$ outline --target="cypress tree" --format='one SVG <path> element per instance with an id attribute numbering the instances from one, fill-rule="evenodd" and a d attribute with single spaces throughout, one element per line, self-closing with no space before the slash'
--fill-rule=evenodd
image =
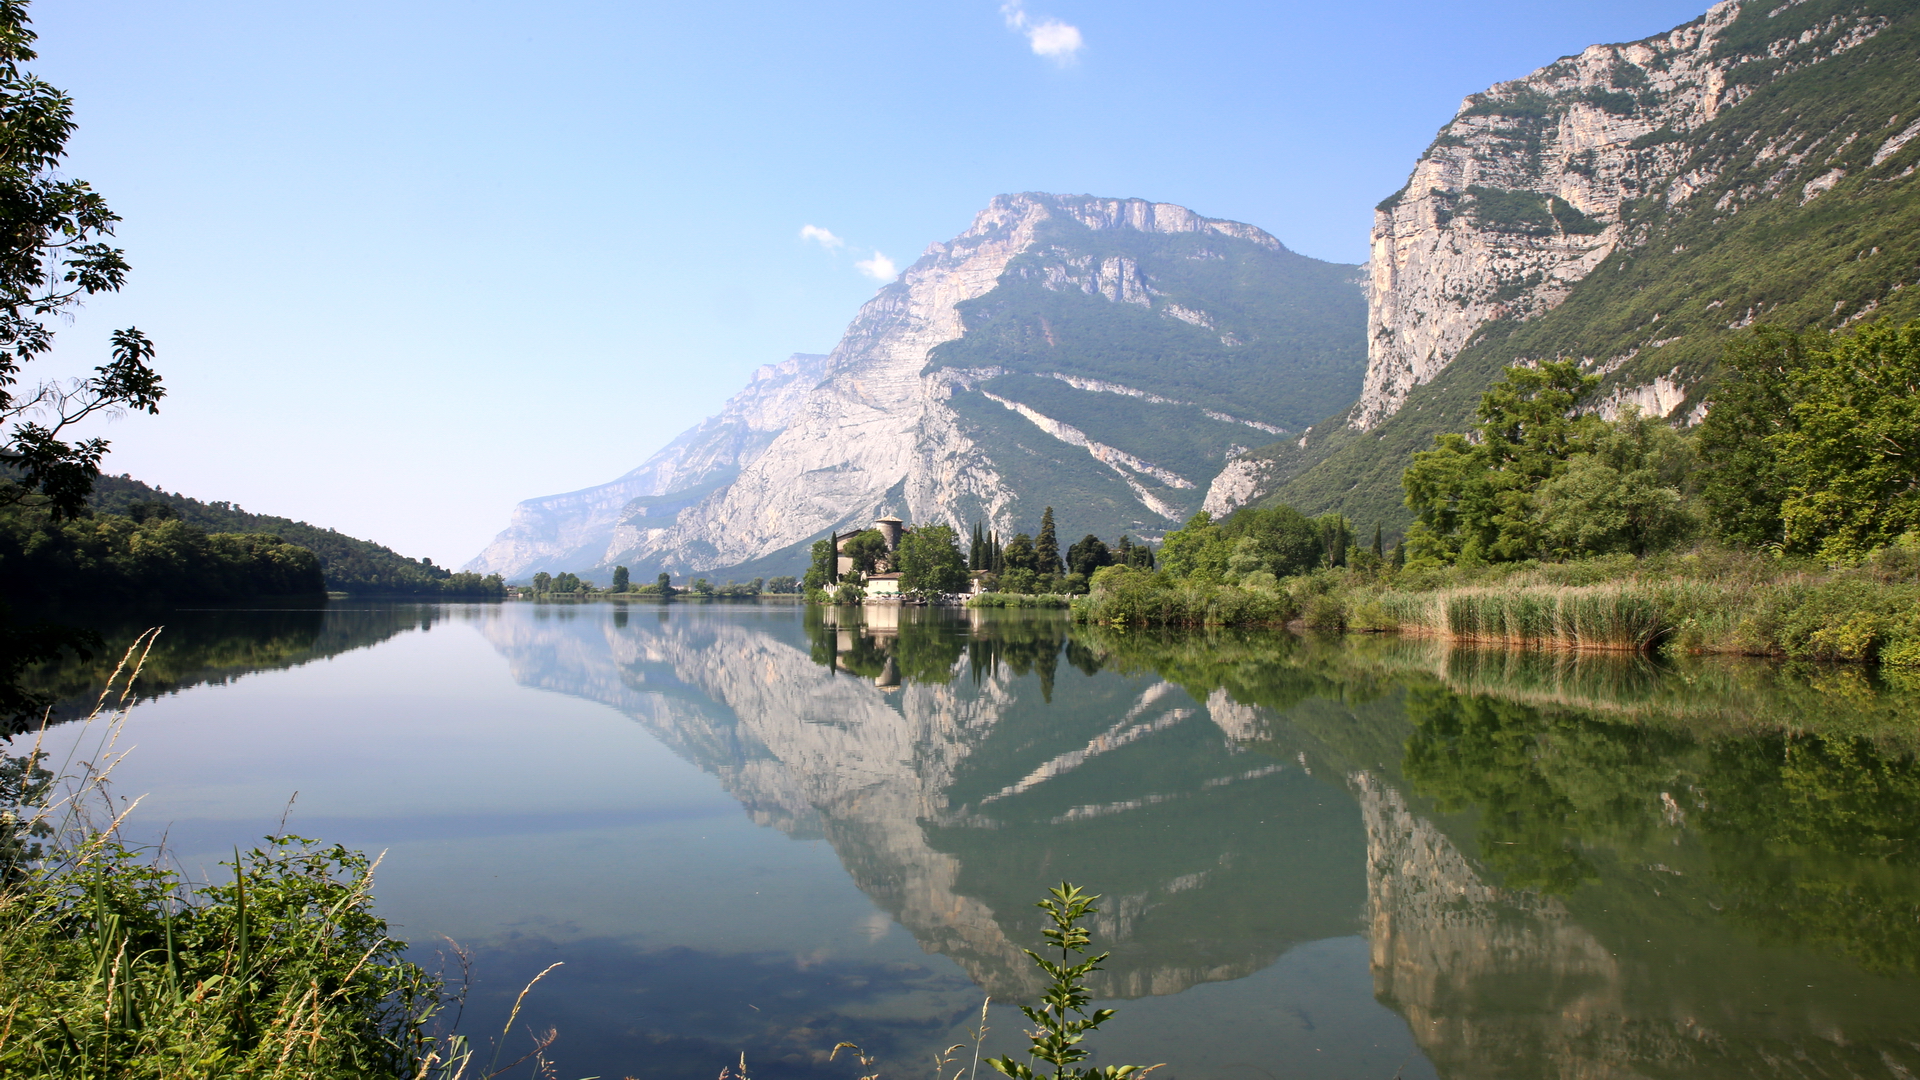
<path id="1" fill-rule="evenodd" d="M 1034 541 L 1034 547 L 1038 574 L 1056 574 L 1060 572 L 1062 563 L 1057 539 L 1052 507 L 1045 508 L 1038 534 Z"/>
<path id="2" fill-rule="evenodd" d="M 1383 540 L 1383 525 L 1377 524 L 1372 546 L 1372 553 L 1376 558 L 1380 558 L 1384 556 Z"/>

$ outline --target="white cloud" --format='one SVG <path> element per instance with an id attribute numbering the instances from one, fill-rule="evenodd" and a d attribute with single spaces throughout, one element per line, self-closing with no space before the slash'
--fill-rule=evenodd
<path id="1" fill-rule="evenodd" d="M 819 243 L 822 247 L 828 250 L 836 250 L 845 246 L 845 241 L 835 235 L 828 230 L 808 223 L 802 227 L 799 234 L 802 239 Z"/>
<path id="2" fill-rule="evenodd" d="M 1008 27 L 1026 36 L 1033 52 L 1063 65 L 1071 62 L 1085 43 L 1078 27 L 1053 19 L 1037 21 L 1026 12 L 1023 0 L 1007 0 L 1001 7 L 1001 13 Z"/>
<path id="3" fill-rule="evenodd" d="M 889 282 L 897 277 L 897 268 L 893 261 L 877 250 L 870 259 L 858 261 L 854 264 L 862 273 L 878 281 Z"/>

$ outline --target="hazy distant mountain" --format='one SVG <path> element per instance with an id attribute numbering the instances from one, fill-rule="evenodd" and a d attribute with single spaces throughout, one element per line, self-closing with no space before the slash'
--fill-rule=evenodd
<path id="1" fill-rule="evenodd" d="M 1253 226 L 1205 217 L 1164 202 L 1029 193 L 996 197 L 964 234 L 929 251 L 863 307 L 832 354 L 762 370 L 754 385 L 639 469 L 611 485 L 521 503 L 512 526 L 469 567 L 518 577 L 541 569 L 591 571 L 623 563 L 640 579 L 657 571 L 794 573 L 811 540 L 887 511 L 913 522 L 988 523 L 1004 532 L 1035 527 L 1043 506 L 1054 506 L 1064 534 L 1158 534 L 1198 510 L 1215 476 L 1237 455 L 1347 406 L 1359 392 L 1364 363 L 1364 301 L 1359 268 L 1302 257 Z"/>
<path id="2" fill-rule="evenodd" d="M 1368 526 L 1408 520 L 1399 479 L 1411 453 L 1429 447 L 1434 432 L 1466 430 L 1479 396 L 1505 366 L 1524 359 L 1576 358 L 1604 379 L 1598 405 L 1608 415 L 1627 403 L 1686 424 L 1701 417 L 1723 344 L 1750 324 L 1832 329 L 1875 317 L 1903 321 L 1919 316 L 1920 216 L 1920 77 L 1920 4 L 1905 0 L 1729 0 L 1682 27 L 1634 43 L 1596 46 L 1468 98 L 1418 161 L 1406 186 L 1380 204 L 1372 227 L 1366 388 L 1352 408 L 1311 432 L 1243 456 L 1217 481 L 1211 506 L 1222 510 L 1264 497 L 1315 512 L 1342 510 Z"/>

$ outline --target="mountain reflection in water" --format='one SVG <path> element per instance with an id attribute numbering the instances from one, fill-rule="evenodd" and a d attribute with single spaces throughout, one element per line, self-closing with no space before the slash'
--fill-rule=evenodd
<path id="1" fill-rule="evenodd" d="M 522 681 L 621 709 L 724 785 L 758 824 L 829 841 L 855 883 L 929 950 L 949 956 L 996 999 L 1026 996 L 1036 985 L 1020 948 L 1039 938 L 1032 898 L 1063 877 L 1105 894 L 1096 943 L 1114 952 L 1095 987 L 1104 998 L 1156 997 L 1255 974 L 1301 943 L 1365 933 L 1376 997 L 1399 1012 L 1441 1076 L 1908 1076 L 1920 1072 L 1920 880 L 1911 830 L 1920 822 L 1914 694 L 1855 672 L 1449 650 L 1422 642 L 1301 640 L 1279 633 L 1156 634 L 1078 629 L 1051 613 L 813 608 L 789 621 L 700 610 L 554 608 L 475 621 Z"/>

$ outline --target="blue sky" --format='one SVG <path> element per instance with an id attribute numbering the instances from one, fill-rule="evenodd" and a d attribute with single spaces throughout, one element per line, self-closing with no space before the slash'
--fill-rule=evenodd
<path id="1" fill-rule="evenodd" d="M 115 443 L 107 466 L 177 491 L 332 526 L 449 565 L 466 561 L 503 525 L 515 501 L 613 479 L 717 407 L 760 364 L 830 348 L 883 272 L 962 230 L 994 193 L 1029 190 L 1146 197 L 1260 225 L 1303 254 L 1361 262 L 1373 204 L 1394 190 L 1463 96 L 1598 42 L 1642 38 L 1698 16 L 1703 0 L 1216 2 L 921 0 L 912 3 L 362 2 L 299 3 L 37 0 L 38 73 L 75 96 L 79 123 L 68 168 L 109 197 L 134 273 L 124 294 L 96 301 L 67 328 L 48 376 L 99 363 L 111 328 L 134 324 L 153 336 L 172 393 L 159 417 L 126 417 L 101 432 Z M 807 225 L 830 233 L 839 246 L 801 235 Z"/>

